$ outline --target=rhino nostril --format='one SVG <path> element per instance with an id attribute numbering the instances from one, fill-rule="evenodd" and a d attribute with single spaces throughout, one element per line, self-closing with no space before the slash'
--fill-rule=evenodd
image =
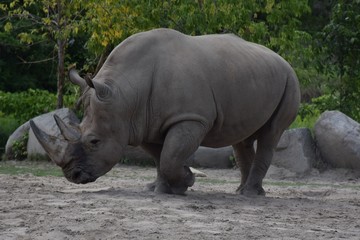
<path id="1" fill-rule="evenodd" d="M 81 171 L 79 170 L 74 170 L 72 174 L 72 180 L 75 180 L 79 178 L 81 174 Z"/>

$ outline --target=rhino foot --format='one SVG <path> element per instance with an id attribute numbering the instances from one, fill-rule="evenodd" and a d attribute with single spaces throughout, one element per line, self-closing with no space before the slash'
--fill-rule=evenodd
<path id="1" fill-rule="evenodd" d="M 177 187 L 171 186 L 167 183 L 165 181 L 161 181 L 157 180 L 153 182 L 148 184 L 145 186 L 145 190 L 157 193 L 165 194 L 169 194 L 184 195 L 187 190 L 188 187 Z"/>
<path id="2" fill-rule="evenodd" d="M 147 184 L 146 183 L 145 190 L 149 191 L 154 192 L 156 187 L 157 181 L 157 180 L 151 183 Z"/>
<path id="3" fill-rule="evenodd" d="M 173 192 L 169 184 L 165 182 L 161 181 L 157 181 L 155 186 L 154 191 L 156 193 L 160 193 L 173 194 Z"/>
<path id="4" fill-rule="evenodd" d="M 152 191 L 156 193 L 164 193 L 169 194 L 184 195 L 188 188 L 189 187 L 190 187 L 194 184 L 195 180 L 195 176 L 194 175 L 191 171 L 189 167 L 185 166 L 184 169 L 185 169 L 185 173 L 184 178 L 173 184 L 169 184 L 167 180 L 164 177 L 158 176 L 156 180 L 153 182 L 146 185 L 145 190 Z"/>
<path id="5" fill-rule="evenodd" d="M 162 194 L 169 194 L 184 195 L 187 190 L 188 187 L 177 187 L 171 186 L 167 183 L 165 181 L 161 181 L 157 180 L 153 182 L 146 185 L 144 189 L 147 191 L 149 191 Z"/>
<path id="6" fill-rule="evenodd" d="M 171 186 L 167 183 L 162 181 L 157 181 L 155 185 L 154 190 L 155 193 L 159 193 L 164 194 L 162 193 L 168 194 L 185 195 L 185 191 L 186 192 L 188 187 L 186 186 L 182 186 L 184 187 L 176 186 L 178 187 Z"/>
<path id="7" fill-rule="evenodd" d="M 265 190 L 261 187 L 263 186 L 257 185 L 253 186 L 243 185 L 245 186 L 241 186 L 235 191 L 238 193 L 242 195 L 251 197 L 254 196 L 265 196 Z"/>

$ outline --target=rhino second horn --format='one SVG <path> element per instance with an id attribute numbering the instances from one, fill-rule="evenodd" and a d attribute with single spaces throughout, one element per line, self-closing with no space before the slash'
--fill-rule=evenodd
<path id="1" fill-rule="evenodd" d="M 61 133 L 66 140 L 71 142 L 75 142 L 79 140 L 81 136 L 80 132 L 72 127 L 68 126 L 67 124 L 63 122 L 61 118 L 55 114 L 54 117 L 55 121 L 61 132 Z"/>
<path id="2" fill-rule="evenodd" d="M 33 120 L 30 120 L 30 126 L 35 136 L 41 145 L 49 156 L 58 166 L 62 166 L 67 163 L 63 162 L 64 151 L 66 147 L 66 141 L 57 138 L 49 135 L 43 131 L 35 124 Z"/>

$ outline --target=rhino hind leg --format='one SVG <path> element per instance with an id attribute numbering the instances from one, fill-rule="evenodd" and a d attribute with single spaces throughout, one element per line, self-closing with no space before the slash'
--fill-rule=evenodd
<path id="1" fill-rule="evenodd" d="M 271 142 L 275 142 L 271 136 L 269 136 L 263 140 L 258 139 L 257 151 L 256 152 L 255 157 L 251 165 L 248 176 L 246 180 L 245 184 L 241 184 L 238 190 L 240 194 L 249 196 L 256 195 L 265 195 L 265 192 L 262 186 L 262 181 L 265 176 L 270 165 L 273 154 L 273 148 Z"/>
<path id="2" fill-rule="evenodd" d="M 275 148 L 282 134 L 285 130 L 293 121 L 296 117 L 300 101 L 300 95 L 297 80 L 290 75 L 283 96 L 275 112 L 269 120 L 257 133 L 257 148 L 254 159 L 251 165 L 250 171 L 245 183 L 239 190 L 240 194 L 247 195 L 265 195 L 265 192 L 262 186 L 262 181 L 266 174 L 271 163 Z"/>
<path id="3" fill-rule="evenodd" d="M 235 159 L 236 163 L 240 170 L 241 174 L 241 183 L 236 192 L 240 193 L 241 189 L 244 187 L 250 172 L 250 170 L 253 160 L 254 162 L 255 155 L 254 146 L 253 148 L 254 139 L 248 139 L 234 145 L 233 146 Z"/>

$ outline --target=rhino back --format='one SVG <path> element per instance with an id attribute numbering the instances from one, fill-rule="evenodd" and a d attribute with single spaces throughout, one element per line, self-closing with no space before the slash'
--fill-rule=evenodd
<path id="1" fill-rule="evenodd" d="M 185 35 L 173 30 L 160 29 L 146 32 L 133 36 L 117 47 L 109 57 L 98 76 L 111 75 L 112 80 L 116 78 L 117 86 L 130 99 L 140 95 L 141 99 L 137 101 L 140 120 L 136 119 L 137 129 L 146 129 L 145 141 L 161 141 L 161 136 L 172 125 L 180 121 L 200 121 L 208 130 L 208 134 L 205 138 L 203 144 L 209 146 L 222 146 L 229 145 L 251 135 L 262 126 L 273 114 L 282 97 L 289 74 L 294 74 L 290 66 L 279 56 L 270 50 L 257 44 L 247 42 L 233 35 L 212 35 L 193 37 Z"/>

